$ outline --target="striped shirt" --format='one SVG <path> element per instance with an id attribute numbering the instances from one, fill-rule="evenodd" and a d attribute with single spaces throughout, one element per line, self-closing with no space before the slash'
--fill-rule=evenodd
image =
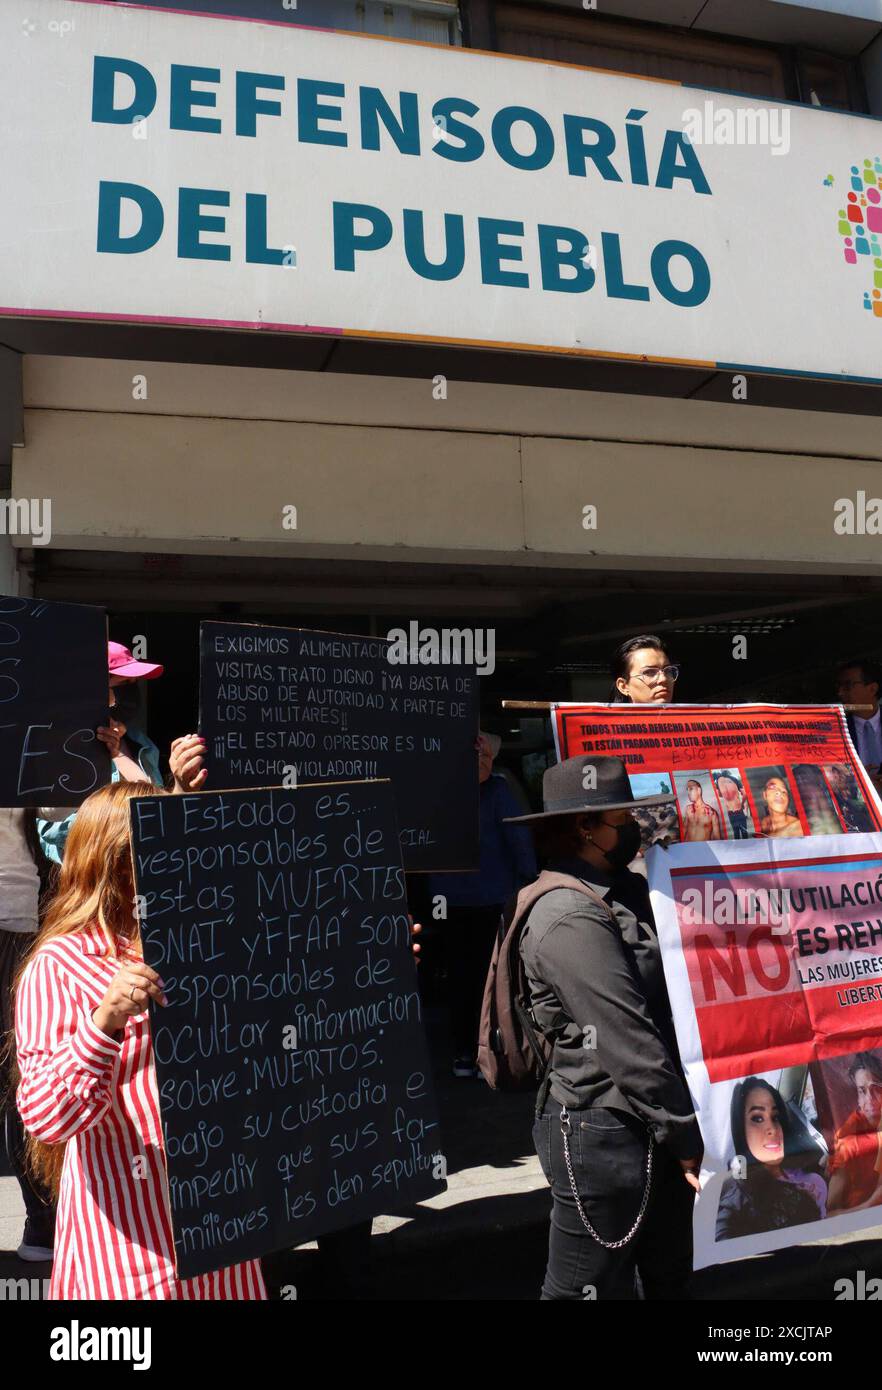
<path id="1" fill-rule="evenodd" d="M 147 1010 L 128 1019 L 121 1036 L 109 1037 L 91 1019 L 123 961 L 109 954 L 102 931 L 98 927 L 50 939 L 27 965 L 16 1002 L 16 1041 L 21 1080 L 16 1099 L 25 1128 L 44 1143 L 66 1143 L 57 1214 L 55 1252 L 49 1295 L 53 1299 L 266 1299 L 259 1261 L 251 1261 L 186 1280 L 177 1279 L 153 1049 Z"/>

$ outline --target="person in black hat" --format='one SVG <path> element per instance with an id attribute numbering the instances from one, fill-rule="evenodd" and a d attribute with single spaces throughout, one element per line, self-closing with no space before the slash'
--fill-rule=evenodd
<path id="1" fill-rule="evenodd" d="M 548 1260 L 542 1300 L 635 1299 L 638 1274 L 645 1298 L 684 1298 L 692 1269 L 692 1207 L 703 1145 L 679 1059 L 646 881 L 627 867 L 639 849 L 640 835 L 633 809 L 672 801 L 672 795 L 635 799 L 621 759 L 580 755 L 547 769 L 543 781 L 544 812 L 515 819 L 534 828 L 538 849 L 550 870 L 573 877 L 573 887 L 554 887 L 535 902 L 522 933 L 520 949 L 529 983 L 534 1021 L 553 1046 L 549 1070 L 540 1091 L 533 1137 L 553 1198 Z"/>

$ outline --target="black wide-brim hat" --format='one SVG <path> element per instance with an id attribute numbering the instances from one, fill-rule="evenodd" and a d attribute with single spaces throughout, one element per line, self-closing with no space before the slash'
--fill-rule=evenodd
<path id="1" fill-rule="evenodd" d="M 505 818 L 505 823 L 529 823 L 560 816 L 599 812 L 608 810 L 633 809 L 677 802 L 676 794 L 670 793 L 634 798 L 628 774 L 623 761 L 617 757 L 583 754 L 570 758 L 547 769 L 543 777 L 543 812 Z"/>

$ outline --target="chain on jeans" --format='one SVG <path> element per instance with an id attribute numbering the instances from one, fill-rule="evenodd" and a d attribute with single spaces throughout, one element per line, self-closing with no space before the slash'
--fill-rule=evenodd
<path id="1" fill-rule="evenodd" d="M 572 1166 L 569 1145 L 569 1137 L 572 1131 L 570 1118 L 567 1109 L 563 1106 L 560 1117 L 565 1161 L 574 1200 L 580 1219 L 592 1238 L 604 1248 L 610 1250 L 618 1249 L 629 1243 L 636 1233 L 644 1216 L 650 1195 L 653 1161 L 654 1140 L 652 1134 L 648 1134 L 648 1146 L 646 1164 L 646 1180 L 640 1208 L 632 1227 L 624 1237 L 614 1242 L 605 1241 L 596 1231 L 588 1219 L 579 1196 Z"/>

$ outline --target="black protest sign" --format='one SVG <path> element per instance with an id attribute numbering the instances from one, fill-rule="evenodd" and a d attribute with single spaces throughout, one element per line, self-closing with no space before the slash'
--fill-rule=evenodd
<path id="1" fill-rule="evenodd" d="M 154 1055 L 163 1126 L 178 1275 L 187 1278 L 317 1237 L 443 1191 L 444 1163 L 422 1021 L 391 786 L 388 781 L 133 798 L 131 820 L 136 886 L 145 960 L 163 979 L 169 1004 L 151 1007 Z"/>
<path id="2" fill-rule="evenodd" d="M 292 628 L 204 622 L 200 634 L 200 732 L 208 741 L 210 786 L 236 788 L 389 776 L 394 788 L 404 865 L 407 871 L 470 870 L 478 868 L 478 769 L 475 742 L 478 731 L 478 678 L 474 664 L 418 665 L 394 663 L 395 647 L 388 640 Z"/>
<path id="3" fill-rule="evenodd" d="M 107 629 L 105 611 L 95 607 L 0 595 L 0 806 L 31 807 L 48 804 L 77 806 L 98 787 L 110 781 L 111 765 L 108 750 L 97 738 L 96 729 L 108 720 Z"/>

